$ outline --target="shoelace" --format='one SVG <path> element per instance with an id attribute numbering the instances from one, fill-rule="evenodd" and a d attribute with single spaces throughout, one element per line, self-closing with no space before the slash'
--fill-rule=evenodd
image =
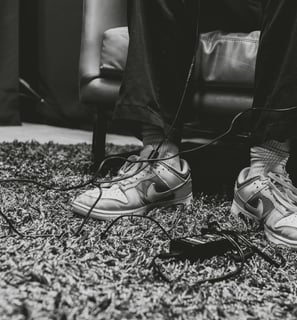
<path id="1" fill-rule="evenodd" d="M 288 174 L 280 174 L 271 172 L 267 175 L 271 181 L 280 191 L 283 195 L 291 204 L 296 206 L 297 204 L 297 188 L 293 186 L 293 184 Z"/>
<path id="2" fill-rule="evenodd" d="M 269 192 L 274 199 L 275 200 L 275 204 L 278 210 L 282 212 L 286 215 L 297 212 L 296 211 L 296 207 L 289 201 L 287 199 L 284 193 L 280 191 L 278 187 L 271 181 L 270 177 L 264 177 L 266 178 L 262 178 L 263 185 L 266 187 L 262 188 Z"/>
<path id="3" fill-rule="evenodd" d="M 124 178 L 122 180 L 112 184 L 107 187 L 119 186 L 118 187 L 127 185 L 128 184 L 141 178 L 142 178 L 147 175 L 150 169 L 157 166 L 157 164 L 155 163 L 147 163 L 136 162 L 142 158 L 134 155 L 128 158 L 128 159 L 119 170 L 117 176 L 117 177 L 122 178 Z M 139 171 L 137 174 L 131 176 L 132 173 Z M 127 179 L 125 179 L 125 176 L 127 176 Z M 140 168 L 143 167 L 143 169 Z"/>
<path id="4" fill-rule="evenodd" d="M 120 179 L 122 181 L 113 182 L 106 182 L 101 184 L 101 187 L 104 189 L 108 189 L 113 188 L 116 184 L 119 185 L 123 181 L 125 181 L 125 176 L 127 176 L 131 175 L 133 169 L 134 173 L 135 172 L 139 169 L 142 164 L 142 163 L 133 162 L 136 161 L 140 158 L 137 156 L 133 155 L 131 156 L 130 156 L 120 168 L 117 173 L 117 174 L 112 178 L 116 180 Z"/>
<path id="5" fill-rule="evenodd" d="M 123 176 L 127 174 L 128 172 L 131 173 L 131 170 L 134 169 L 134 171 L 138 171 L 136 170 L 140 167 L 141 163 L 135 163 L 132 161 L 136 161 L 140 159 L 139 157 L 135 156 L 131 156 L 127 159 L 130 161 L 126 161 L 119 170 L 118 172 L 118 176 Z"/>

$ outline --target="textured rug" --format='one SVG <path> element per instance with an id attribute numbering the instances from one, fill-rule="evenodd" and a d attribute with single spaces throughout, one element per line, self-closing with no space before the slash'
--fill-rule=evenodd
<path id="1" fill-rule="evenodd" d="M 113 228 L 107 239 L 101 240 L 100 235 L 109 223 L 90 220 L 84 228 L 80 236 L 73 235 L 83 220 L 70 212 L 70 201 L 81 191 L 61 192 L 43 189 L 33 185 L 9 184 L 0 186 L 0 209 L 10 220 L 20 233 L 27 235 L 41 235 L 37 238 L 21 237 L 12 232 L 5 220 L 0 218 L 0 319 L 167 319 L 297 319 L 297 253 L 284 249 L 279 249 L 287 260 L 287 264 L 278 270 L 257 256 L 252 257 L 245 266 L 241 275 L 234 279 L 214 284 L 205 283 L 193 291 L 188 290 L 189 285 L 202 278 L 217 275 L 234 269 L 234 263 L 223 257 L 195 263 L 167 263 L 164 270 L 173 277 L 183 274 L 176 284 L 170 285 L 155 276 L 150 267 L 153 256 L 163 249 L 168 249 L 168 242 L 160 230 L 149 221 L 134 218 L 120 221 Z M 90 179 L 90 145 L 63 146 L 54 144 L 22 143 L 0 144 L 0 178 L 33 178 L 45 183 L 61 186 L 77 184 Z M 195 195 L 195 202 L 188 208 L 172 208 L 153 210 L 149 215 L 158 220 L 173 237 L 183 236 L 200 230 L 209 220 L 216 220 L 226 228 L 235 228 L 242 231 L 248 228 L 245 222 L 229 215 L 230 203 L 224 195 L 212 196 L 200 193 Z M 276 249 L 268 244 L 261 233 L 252 234 L 252 240 L 266 252 L 273 254 Z M 108 146 L 109 153 L 124 151 L 112 146 Z"/>

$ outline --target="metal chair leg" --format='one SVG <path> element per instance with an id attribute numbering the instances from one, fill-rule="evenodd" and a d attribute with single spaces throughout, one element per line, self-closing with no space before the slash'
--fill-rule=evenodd
<path id="1" fill-rule="evenodd" d="M 106 132 L 107 128 L 107 122 L 106 118 L 104 114 L 97 111 L 95 115 L 93 131 L 92 152 L 93 169 L 97 169 L 101 162 L 105 157 Z"/>

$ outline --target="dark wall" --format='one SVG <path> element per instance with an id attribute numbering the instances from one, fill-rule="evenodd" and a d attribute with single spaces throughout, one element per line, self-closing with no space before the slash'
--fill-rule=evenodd
<path id="1" fill-rule="evenodd" d="M 19 0 L 1 0 L 0 3 L 0 125 L 15 125 L 20 124 L 19 104 L 18 95 L 18 80 L 19 68 L 18 61 L 19 53 L 18 49 L 19 45 L 18 43 L 19 39 L 18 35 L 19 15 Z"/>
<path id="2" fill-rule="evenodd" d="M 78 68 L 80 44 L 81 25 L 82 13 L 82 0 L 29 0 L 28 4 L 24 4 L 21 13 L 27 17 L 22 22 L 26 29 L 32 29 L 32 33 L 27 32 L 22 42 L 24 48 L 26 40 L 30 39 L 32 49 L 28 48 L 24 49 L 24 55 L 21 59 L 23 66 L 28 60 L 32 66 L 32 56 L 33 60 L 32 72 L 26 67 L 22 68 L 23 72 L 23 77 L 29 79 L 36 89 L 39 94 L 44 97 L 47 103 L 37 103 L 35 109 L 28 110 L 24 116 L 29 113 L 31 118 L 35 121 L 62 126 L 84 128 L 91 122 L 91 114 L 78 102 Z M 26 19 L 29 24 L 24 23 Z"/>
<path id="3" fill-rule="evenodd" d="M 38 51 L 38 0 L 28 0 L 24 1 L 20 1 L 20 12 L 19 35 L 19 65 L 20 77 L 25 80 L 33 88 L 38 89 L 39 84 L 38 75 L 39 74 L 38 67 L 39 56 Z M 36 108 L 37 104 L 37 100 L 22 86 L 20 87 L 22 94 L 26 94 L 26 96 L 21 95 L 20 99 L 21 111 L 21 117 L 23 121 L 29 121 L 36 122 L 40 121 Z"/>

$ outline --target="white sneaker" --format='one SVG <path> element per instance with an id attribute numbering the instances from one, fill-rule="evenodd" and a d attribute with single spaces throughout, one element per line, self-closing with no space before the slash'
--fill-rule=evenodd
<path id="1" fill-rule="evenodd" d="M 186 161 L 181 160 L 181 168 L 180 172 L 163 161 L 151 163 L 138 163 L 132 164 L 128 162 L 120 169 L 119 173 L 123 180 L 115 183 L 106 183 L 102 184 L 102 194 L 100 200 L 93 209 L 90 216 L 94 218 L 104 220 L 113 219 L 121 215 L 132 214 L 143 214 L 157 207 L 169 206 L 179 204 L 189 205 L 193 199 L 192 192 L 192 183 L 189 166 Z M 85 216 L 97 200 L 99 195 L 99 188 L 84 192 L 73 201 L 72 206 L 74 212 Z M 138 160 L 138 157 L 132 156 L 131 160 Z M 137 174 L 131 176 L 134 171 Z"/>
<path id="2" fill-rule="evenodd" d="M 275 181 L 272 181 L 269 176 L 260 175 L 250 179 L 247 179 L 249 168 L 246 168 L 241 172 L 235 185 L 234 198 L 231 209 L 231 213 L 236 214 L 242 213 L 246 216 L 264 224 L 264 231 L 268 240 L 279 245 L 284 245 L 292 248 L 297 249 L 297 209 L 283 192 L 280 191 L 276 185 Z M 287 183 L 284 182 L 286 187 L 288 187 Z"/>

